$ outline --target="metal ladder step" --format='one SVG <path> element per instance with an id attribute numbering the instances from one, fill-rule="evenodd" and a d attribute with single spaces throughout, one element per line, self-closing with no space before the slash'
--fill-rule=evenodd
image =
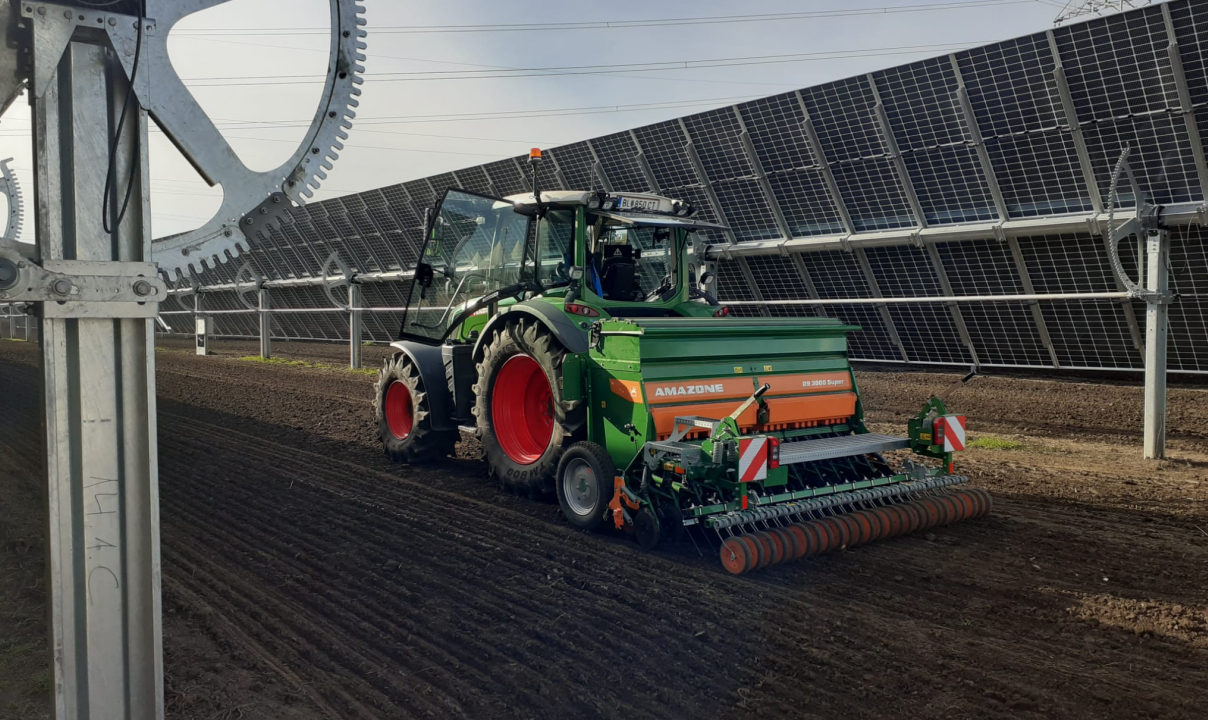
<path id="1" fill-rule="evenodd" d="M 780 465 L 794 464 L 908 448 L 911 440 L 906 438 L 874 433 L 852 435 L 783 443 L 780 450 Z"/>

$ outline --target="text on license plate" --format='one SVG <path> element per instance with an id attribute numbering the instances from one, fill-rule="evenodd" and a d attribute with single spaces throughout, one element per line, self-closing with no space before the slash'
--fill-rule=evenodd
<path id="1" fill-rule="evenodd" d="M 624 197 L 620 197 L 618 203 L 618 209 L 625 210 L 640 210 L 657 211 L 659 208 L 659 201 L 652 199 Z"/>

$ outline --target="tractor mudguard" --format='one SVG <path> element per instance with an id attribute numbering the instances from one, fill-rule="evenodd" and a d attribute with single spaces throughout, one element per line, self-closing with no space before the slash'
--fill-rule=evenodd
<path id="1" fill-rule="evenodd" d="M 431 425 L 434 430 L 442 431 L 458 429 L 452 417 L 452 398 L 446 377 L 441 345 L 434 346 L 412 341 L 398 340 L 390 345 L 408 356 L 419 371 L 428 400 L 428 406 L 432 416 Z"/>
<path id="2" fill-rule="evenodd" d="M 490 320 L 481 332 L 475 346 L 473 355 L 475 362 L 480 361 L 485 347 L 484 342 L 499 324 L 523 315 L 537 319 L 547 328 L 571 355 L 588 352 L 587 330 L 581 327 L 558 306 L 543 301 L 525 301 L 499 310 L 495 317 Z"/>

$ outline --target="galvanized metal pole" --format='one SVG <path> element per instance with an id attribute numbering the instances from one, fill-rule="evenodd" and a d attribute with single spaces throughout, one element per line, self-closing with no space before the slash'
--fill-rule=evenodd
<path id="1" fill-rule="evenodd" d="M 262 287 L 258 290 L 259 312 L 259 325 L 260 357 L 263 359 L 271 359 L 271 302 L 268 288 Z"/>
<path id="2" fill-rule="evenodd" d="M 1169 231 L 1159 229 L 1150 231 L 1147 236 L 1147 268 L 1146 288 L 1150 294 L 1147 302 L 1145 358 L 1144 419 L 1144 457 L 1158 459 L 1165 457 L 1165 439 L 1167 368 L 1167 347 L 1169 274 L 1167 267 L 1169 248 Z"/>
<path id="3" fill-rule="evenodd" d="M 88 300 L 89 285 L 82 280 L 63 280 L 64 302 L 43 302 L 41 355 L 44 378 L 48 492 L 48 613 L 51 637 L 54 715 L 59 720 L 144 720 L 163 717 L 158 492 L 153 319 L 159 302 Z M 102 227 L 103 190 L 110 161 L 110 144 L 128 89 L 125 71 L 112 50 L 82 41 L 70 41 L 72 27 L 58 28 L 54 14 L 32 17 L 35 66 L 50 77 L 35 74 L 32 92 L 37 195 L 37 239 L 42 263 L 48 271 L 93 276 L 113 273 L 109 288 L 134 288 L 135 295 L 155 294 L 150 229 L 146 115 L 135 101 L 129 109 L 113 158 L 119 186 L 107 203 L 112 233 Z M 134 179 L 128 211 L 121 223 L 116 220 L 128 177 Z"/>
<path id="4" fill-rule="evenodd" d="M 350 367 L 354 369 L 362 369 L 362 347 L 363 327 L 362 318 L 363 294 L 360 286 L 354 282 L 349 285 L 350 329 Z"/>

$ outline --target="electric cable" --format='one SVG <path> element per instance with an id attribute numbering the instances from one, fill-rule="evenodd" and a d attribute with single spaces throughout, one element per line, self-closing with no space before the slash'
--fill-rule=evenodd
<path id="1" fill-rule="evenodd" d="M 109 205 L 117 174 L 116 161 L 117 148 L 119 143 L 132 96 L 135 96 L 135 84 L 140 63 L 143 34 L 143 26 L 145 15 L 145 0 L 139 0 L 139 9 L 135 53 L 129 83 L 113 138 L 110 144 L 108 167 L 102 199 L 102 224 L 106 233 L 113 233 L 115 228 L 119 227 L 127 211 L 132 192 L 135 177 L 139 170 L 138 159 L 141 155 L 141 134 L 136 129 L 133 152 L 131 154 L 131 166 L 123 201 L 112 228 L 109 222 Z"/>

